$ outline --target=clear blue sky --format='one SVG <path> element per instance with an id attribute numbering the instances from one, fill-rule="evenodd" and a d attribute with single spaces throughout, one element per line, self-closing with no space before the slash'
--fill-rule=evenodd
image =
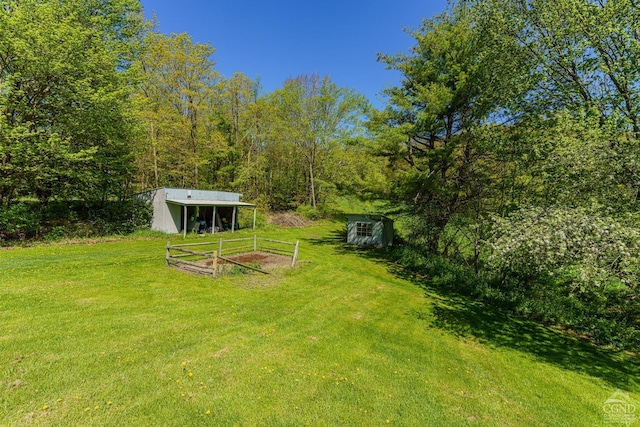
<path id="1" fill-rule="evenodd" d="M 238 70 L 251 78 L 259 77 L 265 93 L 281 87 L 285 79 L 303 74 L 329 75 L 337 85 L 354 89 L 367 97 L 377 106 L 381 106 L 379 92 L 387 86 L 397 84 L 400 76 L 376 61 L 376 54 L 406 52 L 415 42 L 402 28 L 416 29 L 424 17 L 430 17 L 444 10 L 447 5 L 447 0 L 323 0 L 180 0 L 141 0 L 147 19 L 155 12 L 159 25 L 159 30 L 164 33 L 189 33 L 196 42 L 209 43 L 216 49 L 213 59 L 219 72 L 228 77 Z"/>

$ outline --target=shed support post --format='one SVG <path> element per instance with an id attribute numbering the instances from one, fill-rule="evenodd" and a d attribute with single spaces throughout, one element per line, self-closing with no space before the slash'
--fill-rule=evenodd
<path id="1" fill-rule="evenodd" d="M 232 220 L 231 227 L 232 233 L 234 233 L 236 226 L 236 216 L 237 208 L 235 205 L 233 208 Z"/>
<path id="2" fill-rule="evenodd" d="M 253 218 L 253 223 L 252 230 L 255 230 L 256 224 L 257 206 L 255 209 L 254 207 Z"/>
<path id="3" fill-rule="evenodd" d="M 184 215 L 183 234 L 183 239 L 186 238 L 187 228 L 187 220 L 188 222 L 187 215 L 187 207 L 185 204 L 184 209 Z"/>
<path id="4" fill-rule="evenodd" d="M 216 218 L 217 208 L 214 204 L 213 209 L 212 227 L 212 234 L 215 234 L 216 222 Z"/>

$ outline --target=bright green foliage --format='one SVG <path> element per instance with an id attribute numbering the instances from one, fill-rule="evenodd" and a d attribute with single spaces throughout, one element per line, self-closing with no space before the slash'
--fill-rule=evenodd
<path id="1" fill-rule="evenodd" d="M 573 111 L 595 107 L 604 116 L 614 116 L 620 119 L 620 126 L 632 132 L 636 139 L 639 135 L 640 91 L 639 82 L 640 36 L 637 29 L 640 18 L 640 7 L 632 0 L 618 0 L 597 2 L 584 0 L 492 0 L 487 2 L 478 2 L 479 8 L 487 18 L 494 22 L 493 30 L 516 41 L 529 53 L 536 85 L 527 98 L 528 108 L 540 111 L 565 108 Z"/>
<path id="2" fill-rule="evenodd" d="M 510 126 L 490 125 L 476 129 L 476 134 L 482 141 L 482 145 L 501 161 L 493 165 L 494 203 L 490 210 L 503 216 L 521 205 L 552 206 L 583 206 L 592 209 L 603 209 L 608 216 L 615 212 L 621 215 L 634 210 L 637 204 L 635 185 L 638 175 L 638 153 L 633 140 L 629 140 L 618 128 L 615 119 L 602 119 L 596 110 L 578 111 L 571 113 L 565 110 L 558 112 L 549 111 L 545 117 L 529 116 L 523 121 Z"/>
<path id="3" fill-rule="evenodd" d="M 215 150 L 209 173 L 212 177 L 212 181 L 225 188 L 229 187 L 242 189 L 246 197 L 253 200 L 261 194 L 261 183 L 255 172 L 260 170 L 258 163 L 260 154 L 262 150 L 259 137 L 260 130 L 263 125 L 262 112 L 257 104 L 258 100 L 259 83 L 250 79 L 242 73 L 236 72 L 233 76 L 220 82 L 217 93 L 215 117 L 219 121 L 217 127 L 226 142 L 226 150 Z"/>
<path id="4" fill-rule="evenodd" d="M 401 85 L 388 91 L 388 108 L 372 116 L 371 129 L 376 133 L 376 153 L 388 159 L 393 185 L 386 196 L 405 218 L 404 230 L 412 242 L 422 244 L 427 252 L 455 257 L 500 285 L 497 293 L 515 300 L 519 310 L 530 301 L 530 307 L 519 311 L 575 327 L 602 342 L 631 346 L 637 342 L 637 289 L 634 284 L 639 274 L 636 228 L 640 170 L 638 143 L 640 92 L 638 7 L 633 1 L 539 0 L 493 0 L 453 4 L 448 12 L 423 24 L 414 34 L 417 43 L 409 55 L 381 56 L 382 61 L 403 74 Z"/>
<path id="5" fill-rule="evenodd" d="M 395 184 L 389 196 L 401 210 L 413 218 L 414 237 L 425 241 L 431 251 L 438 252 L 441 235 L 454 216 L 461 214 L 475 216 L 484 210 L 485 199 L 492 196 L 493 170 L 498 167 L 492 156 L 491 147 L 485 144 L 477 128 L 508 107 L 526 81 L 523 76 L 523 70 L 515 60 L 520 52 L 515 44 L 493 36 L 492 32 L 479 20 L 472 9 L 462 6 L 431 20 L 425 20 L 420 28 L 412 34 L 417 41 L 410 55 L 381 56 L 381 60 L 403 74 L 402 85 L 388 90 L 389 104 L 385 110 L 372 116 L 371 127 L 379 140 L 378 153 L 388 158 L 393 170 Z"/>
<path id="6" fill-rule="evenodd" d="M 135 38 L 140 28 L 139 5 L 135 0 L 92 1 L 66 0 L 58 2 L 28 0 L 4 2 L 0 8 L 0 202 L 8 206 L 15 197 L 35 195 L 44 205 L 53 197 L 76 197 L 100 200 L 121 193 L 129 175 L 130 161 L 128 145 L 133 130 L 130 115 L 129 96 L 132 80 L 129 69 L 135 50 Z"/>
<path id="7" fill-rule="evenodd" d="M 137 148 L 137 183 L 143 189 L 161 186 L 185 186 L 239 191 L 262 206 L 289 210 L 307 202 L 314 208 L 340 187 L 349 186 L 348 174 L 371 169 L 360 147 L 347 143 L 362 135 L 360 119 L 367 105 L 363 97 L 346 88 L 339 88 L 327 78 L 304 76 L 285 82 L 284 87 L 264 96 L 259 97 L 259 83 L 238 72 L 226 80 L 218 74 L 211 59 L 213 48 L 209 45 L 194 44 L 186 34 L 167 36 L 152 31 L 147 37 L 146 50 L 140 65 L 144 73 L 139 99 L 140 116 L 146 125 L 148 135 Z"/>
<path id="8" fill-rule="evenodd" d="M 219 77 L 211 58 L 214 48 L 207 44 L 194 43 L 186 33 L 169 35 L 149 31 L 146 38 L 145 49 L 140 64 L 143 74 L 143 79 L 140 96 L 141 117 L 146 125 L 149 135 L 138 149 L 138 177 L 142 189 L 161 186 L 199 187 L 201 182 L 201 170 L 207 163 L 211 152 L 216 150 L 221 138 L 212 124 L 210 103 L 213 97 L 213 88 Z"/>
<path id="9" fill-rule="evenodd" d="M 273 198 L 276 205 L 284 207 L 306 202 L 314 208 L 334 189 L 341 170 L 339 155 L 344 149 L 348 141 L 361 135 L 360 119 L 367 107 L 366 100 L 360 95 L 349 89 L 339 87 L 327 77 L 321 78 L 316 75 L 298 77 L 285 82 L 284 87 L 269 94 L 266 101 L 270 106 L 271 118 L 272 122 L 267 132 L 268 143 L 279 151 L 280 160 L 289 163 L 283 168 L 272 168 L 275 173 L 280 169 L 279 176 L 272 183 L 272 191 L 277 192 L 277 196 Z M 280 190 L 281 185 L 288 187 Z"/>
<path id="10" fill-rule="evenodd" d="M 491 240 L 491 255 L 488 260 L 488 268 L 501 278 L 499 288 L 507 295 L 512 295 L 518 308 L 528 307 L 529 313 L 553 321 L 569 325 L 576 330 L 588 334 L 599 342 L 627 346 L 636 346 L 640 341 L 640 287 L 640 232 L 634 227 L 609 217 L 603 217 L 596 212 L 589 212 L 581 208 L 555 208 L 548 209 L 534 208 L 523 209 L 504 219 L 496 219 Z M 556 307 L 561 301 L 561 308 Z"/>
<path id="11" fill-rule="evenodd" d="M 510 113 L 514 117 L 528 112 L 520 124 L 536 137 L 523 139 L 526 144 L 547 146 L 552 145 L 553 157 L 545 160 L 547 170 L 553 169 L 549 161 L 557 163 L 554 170 L 550 174 L 556 181 L 546 188 L 548 198 L 555 199 L 572 191 L 590 195 L 599 192 L 597 200 L 588 201 L 582 200 L 581 204 L 602 203 L 608 197 L 604 205 L 612 205 L 619 209 L 621 200 L 627 204 L 625 209 L 633 209 L 628 202 L 636 198 L 640 184 L 638 149 L 640 106 L 640 40 L 639 35 L 640 9 L 633 1 L 621 0 L 598 2 L 579 0 L 548 1 L 544 0 L 496 0 L 479 3 L 479 10 L 490 20 L 497 24 L 491 28 L 502 37 L 510 37 L 530 55 L 529 66 L 535 83 Z M 561 168 L 568 173 L 561 177 Z"/>

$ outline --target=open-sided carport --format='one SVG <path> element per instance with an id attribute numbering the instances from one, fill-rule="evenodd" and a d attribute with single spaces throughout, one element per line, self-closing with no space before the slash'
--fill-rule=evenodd
<path id="1" fill-rule="evenodd" d="M 215 200 L 211 201 L 201 200 L 167 199 L 166 203 L 177 205 L 182 207 L 183 229 L 183 234 L 185 238 L 188 227 L 188 219 L 190 218 L 188 211 L 188 207 L 201 208 L 211 207 L 212 214 L 209 218 L 211 219 L 211 233 L 215 235 L 216 229 L 224 229 L 220 215 L 220 211 L 225 208 L 231 208 L 232 212 L 231 219 L 229 223 L 229 228 L 233 233 L 237 227 L 237 211 L 239 207 L 253 207 L 253 220 L 252 229 L 255 229 L 256 217 L 257 210 L 254 204 L 242 202 L 219 201 Z M 206 213 L 198 215 L 208 220 Z M 210 228 L 207 225 L 206 229 Z"/>
<path id="2" fill-rule="evenodd" d="M 136 196 L 153 204 L 153 216 L 151 225 L 152 229 L 169 233 L 182 233 L 186 238 L 186 232 L 191 228 L 189 223 L 190 217 L 205 223 L 205 231 L 210 229 L 212 233 L 220 230 L 229 229 L 233 232 L 238 228 L 238 208 L 245 207 L 253 208 L 253 228 L 255 228 L 256 216 L 256 205 L 240 201 L 242 194 L 236 193 L 207 190 L 160 188 L 139 194 Z"/>

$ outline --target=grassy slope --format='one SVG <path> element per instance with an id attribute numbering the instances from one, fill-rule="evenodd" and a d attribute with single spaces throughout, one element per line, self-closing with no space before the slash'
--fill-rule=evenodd
<path id="1" fill-rule="evenodd" d="M 189 275 L 164 267 L 164 240 L 122 241 L 89 245 L 50 246 L 0 251 L 0 425 L 387 425 L 602 425 L 604 402 L 618 387 L 640 401 L 637 364 L 617 354 L 610 354 L 564 338 L 550 330 L 513 319 L 462 299 L 422 290 L 418 284 L 361 251 L 345 248 L 336 238 L 337 223 L 314 227 L 258 233 L 287 240 L 301 238 L 301 263 L 297 268 L 271 276 L 226 277 L 218 280 Z"/>

